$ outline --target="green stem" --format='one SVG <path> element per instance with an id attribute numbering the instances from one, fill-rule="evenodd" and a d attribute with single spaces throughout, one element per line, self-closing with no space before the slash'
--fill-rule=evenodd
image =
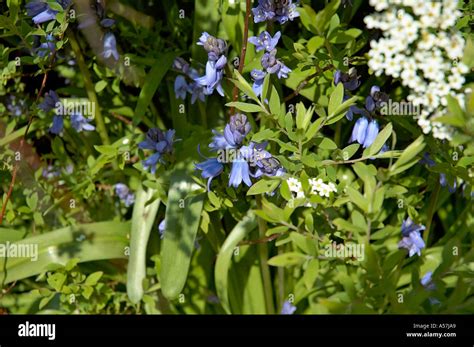
<path id="1" fill-rule="evenodd" d="M 94 116 L 96 121 L 97 126 L 97 130 L 102 141 L 103 145 L 109 145 L 110 142 L 103 117 L 101 113 L 100 107 L 93 83 L 88 69 L 83 56 L 78 42 L 75 35 L 72 30 L 68 30 L 67 34 L 68 34 L 69 41 L 76 57 L 77 62 L 84 80 L 84 83 L 89 100 L 95 105 L 95 112 Z"/>
<path id="2" fill-rule="evenodd" d="M 268 248 L 266 243 L 258 244 L 258 249 L 263 283 L 266 308 L 268 314 L 274 314 L 275 310 L 273 300 L 273 293 L 271 277 L 269 268 L 268 263 Z M 266 236 L 265 235 L 267 228 L 266 222 L 262 218 L 258 217 L 257 221 L 258 225 L 260 239 Z M 260 210 L 261 208 L 261 197 L 257 195 L 257 205 Z"/>
<path id="3" fill-rule="evenodd" d="M 437 204 L 439 195 L 441 188 L 441 184 L 437 181 L 433 192 L 431 195 L 430 200 L 430 204 L 428 208 L 427 214 L 427 218 L 426 231 L 424 235 L 424 241 L 426 246 L 428 246 L 429 236 L 433 217 L 436 211 Z"/>

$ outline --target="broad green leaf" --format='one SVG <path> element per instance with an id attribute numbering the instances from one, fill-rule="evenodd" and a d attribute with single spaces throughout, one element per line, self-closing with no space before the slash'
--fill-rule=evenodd
<path id="1" fill-rule="evenodd" d="M 103 275 L 103 273 L 102 271 L 98 271 L 88 275 L 84 283 L 86 285 L 93 286 L 97 284 L 100 279 Z"/>
<path id="2" fill-rule="evenodd" d="M 249 211 L 245 217 L 233 228 L 221 248 L 217 257 L 215 268 L 215 283 L 217 294 L 225 311 L 231 314 L 228 293 L 228 272 L 230 267 L 232 255 L 235 248 L 257 225 L 257 219 L 255 215 L 252 211 Z"/>
<path id="3" fill-rule="evenodd" d="M 354 204 L 355 204 L 365 212 L 367 213 L 368 211 L 369 204 L 362 194 L 353 188 L 349 186 L 347 188 L 346 186 L 346 191 L 349 197 Z"/>
<path id="4" fill-rule="evenodd" d="M 127 271 L 127 293 L 131 302 L 136 304 L 142 299 L 144 292 L 142 285 L 143 280 L 146 276 L 146 253 L 147 245 L 150 233 L 160 202 L 158 199 L 146 205 L 153 196 L 155 192 L 152 188 L 145 192 L 141 186 L 137 192 L 133 210 L 132 221 L 129 259 Z"/>
<path id="5" fill-rule="evenodd" d="M 125 258 L 126 254 L 125 250 L 128 245 L 127 234 L 130 228 L 130 223 L 116 222 L 101 222 L 90 224 L 82 224 L 75 226 L 68 227 L 45 233 L 41 235 L 23 239 L 11 244 L 18 245 L 24 245 L 21 247 L 28 247 L 28 245 L 37 245 L 38 249 L 37 260 L 32 262 L 30 258 L 10 258 L 0 257 L 0 281 L 5 281 L 6 284 L 22 279 L 37 275 L 45 271 L 48 265 L 52 263 L 66 264 L 71 259 L 76 258 L 81 262 L 109 259 Z"/>
<path id="6" fill-rule="evenodd" d="M 247 195 L 256 195 L 260 194 L 273 192 L 278 186 L 281 183 L 277 180 L 269 180 L 261 179 L 254 184 L 250 187 L 247 193 Z"/>
<path id="7" fill-rule="evenodd" d="M 204 194 L 200 194 L 192 196 L 189 195 L 200 188 L 190 177 L 186 168 L 181 164 L 171 175 L 171 180 L 166 211 L 166 228 L 162 245 L 161 254 L 161 271 L 160 278 L 162 285 L 162 292 L 165 297 L 171 300 L 176 298 L 181 292 L 185 285 L 194 248 L 194 243 L 197 232 L 199 228 L 201 213 L 203 206 Z"/>

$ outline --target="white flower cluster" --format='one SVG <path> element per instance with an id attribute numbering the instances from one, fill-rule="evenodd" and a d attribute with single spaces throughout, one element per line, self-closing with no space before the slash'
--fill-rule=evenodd
<path id="1" fill-rule="evenodd" d="M 463 105 L 465 96 L 459 92 L 465 82 L 463 75 L 468 72 L 467 66 L 460 62 L 464 51 L 465 42 L 460 33 L 454 30 L 455 24 L 461 13 L 457 8 L 458 0 L 370 0 L 370 4 L 379 12 L 365 17 L 364 21 L 369 29 L 375 28 L 383 31 L 383 37 L 376 41 L 371 41 L 369 66 L 378 77 L 383 73 L 394 78 L 400 78 L 402 84 L 410 88 L 411 92 L 407 99 L 416 106 L 420 104 L 422 112 L 418 116 L 418 124 L 426 134 L 432 132 L 433 136 L 440 139 L 451 139 L 452 129 L 435 120 L 445 113 L 448 95 L 452 95 Z"/>
<path id="2" fill-rule="evenodd" d="M 319 195 L 322 197 L 329 197 L 331 192 L 337 192 L 337 189 L 334 183 L 331 182 L 327 184 L 324 183 L 322 179 L 309 178 L 309 183 L 311 187 L 311 194 L 315 195 Z M 296 198 L 305 198 L 305 194 L 302 188 L 302 183 L 297 179 L 292 177 L 287 179 L 288 186 L 291 192 L 296 194 Z"/>

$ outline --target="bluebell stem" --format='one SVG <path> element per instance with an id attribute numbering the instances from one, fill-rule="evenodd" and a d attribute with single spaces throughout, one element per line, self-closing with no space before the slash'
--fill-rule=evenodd
<path id="1" fill-rule="evenodd" d="M 127 207 L 131 206 L 134 202 L 135 200 L 135 196 L 130 190 L 127 185 L 126 185 L 122 183 L 118 183 L 114 185 L 115 191 L 116 194 L 119 198 L 124 204 Z"/>
<path id="2" fill-rule="evenodd" d="M 248 41 L 256 46 L 256 50 L 257 52 L 263 50 L 267 51 L 265 52 L 270 52 L 274 49 L 275 49 L 281 36 L 281 32 L 279 31 L 275 34 L 273 38 L 272 37 L 267 31 L 263 31 L 257 38 L 257 36 L 253 36 L 248 39 Z"/>
<path id="3" fill-rule="evenodd" d="M 398 245 L 399 248 L 404 248 L 409 250 L 409 256 L 411 257 L 416 254 L 421 255 L 421 249 L 425 248 L 425 244 L 421 236 L 421 231 L 425 230 L 425 226 L 416 224 L 408 217 L 407 220 L 403 221 L 401 230 L 403 238 Z"/>
<path id="4" fill-rule="evenodd" d="M 296 311 L 297 307 L 293 305 L 288 301 L 284 301 L 282 309 L 280 313 L 280 314 L 285 315 L 292 315 Z"/>
<path id="5" fill-rule="evenodd" d="M 291 21 L 295 18 L 299 16 L 297 9 L 297 2 L 295 3 L 291 0 L 259 0 L 257 7 L 252 9 L 253 14 L 255 23 L 259 23 L 265 21 L 276 21 L 282 24 L 286 23 L 289 19 Z"/>
<path id="6" fill-rule="evenodd" d="M 106 59 L 113 57 L 114 60 L 119 60 L 119 54 L 117 50 L 116 43 L 116 39 L 114 34 L 110 32 L 108 32 L 104 35 L 103 40 L 103 51 L 102 56 Z"/>
<path id="7" fill-rule="evenodd" d="M 86 131 L 91 131 L 95 130 L 95 127 L 88 123 L 92 120 L 86 118 L 80 113 L 73 113 L 71 116 L 71 125 L 77 132 Z"/>
<path id="8" fill-rule="evenodd" d="M 53 20 L 58 12 L 52 9 L 46 1 L 40 0 L 34 0 L 26 4 L 27 14 L 28 16 L 32 17 L 32 19 L 35 24 L 39 24 Z M 57 3 L 61 5 L 64 10 L 71 4 L 71 0 L 56 0 Z"/>

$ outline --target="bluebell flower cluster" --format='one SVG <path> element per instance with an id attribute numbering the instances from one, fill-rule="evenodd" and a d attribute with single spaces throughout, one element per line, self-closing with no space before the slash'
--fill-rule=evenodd
<path id="1" fill-rule="evenodd" d="M 298 2 L 294 2 L 291 0 L 259 0 L 257 7 L 252 9 L 255 24 L 266 21 L 276 21 L 282 24 L 286 23 L 289 19 L 291 21 L 295 18 L 300 16 L 297 10 L 297 6 Z"/>
<path id="2" fill-rule="evenodd" d="M 365 109 L 362 109 L 351 107 L 348 113 L 348 119 L 352 120 L 353 114 L 365 114 L 357 120 L 354 126 L 350 140 L 350 142 L 357 142 L 365 148 L 369 147 L 374 142 L 380 130 L 378 122 L 374 119 L 369 120 L 365 115 L 370 115 L 379 110 L 388 99 L 388 95 L 381 91 L 378 86 L 372 86 L 370 94 L 366 99 Z M 346 79 L 343 75 L 335 75 L 339 83 L 345 83 L 350 88 L 358 86 L 358 82 L 354 82 L 354 77 L 350 77 L 351 73 Z"/>
<path id="3" fill-rule="evenodd" d="M 27 14 L 28 16 L 32 17 L 34 24 L 38 25 L 55 19 L 56 15 L 58 11 L 51 9 L 50 5 L 46 1 L 42 0 L 34 0 L 26 4 Z M 57 3 L 61 5 L 64 10 L 71 5 L 72 0 L 56 0 Z"/>
<path id="4" fill-rule="evenodd" d="M 409 256 L 411 257 L 416 254 L 421 257 L 421 250 L 426 247 L 424 241 L 421 235 L 421 231 L 425 230 L 425 226 L 416 224 L 410 219 L 412 218 L 407 218 L 402 224 L 401 230 L 403 238 L 399 243 L 397 247 L 407 249 L 409 252 Z"/>
<path id="5" fill-rule="evenodd" d="M 114 60 L 119 60 L 119 54 L 117 50 L 117 46 L 116 39 L 115 35 L 111 32 L 106 32 L 103 38 L 103 49 L 102 56 L 106 59 L 113 57 Z"/>
<path id="6" fill-rule="evenodd" d="M 363 146 L 363 148 L 367 148 L 373 143 L 379 132 L 379 126 L 377 121 L 373 120 L 369 121 L 366 117 L 360 117 L 356 122 L 354 126 L 350 140 L 350 142 L 357 142 Z"/>
<path id="7" fill-rule="evenodd" d="M 252 69 L 251 76 L 254 82 L 252 88 L 256 95 L 260 96 L 262 92 L 263 82 L 267 73 L 272 74 L 276 73 L 278 78 L 287 78 L 289 74 L 292 70 L 287 67 L 283 62 L 276 58 L 277 51 L 276 47 L 281 36 L 281 32 L 278 32 L 272 37 L 266 30 L 258 36 L 249 37 L 248 41 L 256 46 L 257 52 L 262 50 L 266 51 L 265 52 L 261 59 L 261 64 L 264 70 Z"/>
<path id="8" fill-rule="evenodd" d="M 251 126 L 244 114 L 237 114 L 232 116 L 229 122 L 225 127 L 223 133 L 213 130 L 214 135 L 212 141 L 209 145 L 210 150 L 214 152 L 219 152 L 219 157 L 215 158 L 208 158 L 204 157 L 206 160 L 195 165 L 197 169 L 202 171 L 200 177 L 208 179 L 207 188 L 209 191 L 212 180 L 223 172 L 226 161 L 220 158 L 222 154 L 230 153 L 232 154 L 230 175 L 228 185 L 236 188 L 240 186 L 242 182 L 248 186 L 252 185 L 251 177 L 258 178 L 264 176 L 280 176 L 284 174 L 284 170 L 279 163 L 269 152 L 265 150 L 267 143 L 259 144 L 252 142 L 247 145 L 243 145 L 244 140 L 251 130 Z"/>
<path id="9" fill-rule="evenodd" d="M 458 183 L 455 177 L 451 182 L 445 173 L 439 173 L 439 182 L 442 187 L 447 187 L 449 192 L 452 194 L 455 193 L 458 187 Z M 436 163 L 430 156 L 428 152 L 425 152 L 422 158 L 418 163 L 425 165 L 429 168 L 435 167 Z M 464 182 L 461 186 L 462 191 L 464 196 L 466 196 L 466 191 L 469 187 L 468 183 Z M 474 191 L 471 191 L 470 196 L 472 198 L 474 198 Z"/>
<path id="10" fill-rule="evenodd" d="M 130 190 L 128 186 L 122 183 L 118 183 L 114 185 L 115 193 L 124 204 L 127 207 L 131 206 L 134 203 L 135 199 L 135 195 Z"/>
<path id="11" fill-rule="evenodd" d="M 367 110 L 371 113 L 380 110 L 381 107 L 382 109 L 383 104 L 387 102 L 389 100 L 389 96 L 386 93 L 382 92 L 379 86 L 372 86 L 371 89 L 370 94 L 366 99 L 366 104 L 365 106 Z"/>
<path id="12" fill-rule="evenodd" d="M 74 114 L 71 114 L 70 122 L 71 120 L 71 125 L 77 132 L 86 131 L 91 131 L 95 130 L 95 127 L 88 123 L 92 120 L 87 118 L 86 118 L 80 113 L 72 113 Z"/>
<path id="13" fill-rule="evenodd" d="M 173 64 L 173 68 L 179 72 L 183 74 L 176 77 L 174 84 L 174 89 L 176 98 L 185 100 L 187 93 L 191 94 L 191 103 L 194 104 L 196 100 L 205 101 L 205 87 L 196 82 L 199 77 L 197 70 L 193 68 L 182 58 L 178 57 L 175 60 Z"/>
<path id="14" fill-rule="evenodd" d="M 432 277 L 432 273 L 433 272 L 429 271 L 421 278 L 420 282 L 424 288 L 428 291 L 435 291 L 436 289 L 436 284 L 433 282 Z M 429 302 L 433 305 L 437 305 L 441 303 L 439 300 L 433 297 L 429 297 Z"/>
<path id="15" fill-rule="evenodd" d="M 160 129 L 156 128 L 150 128 L 147 133 L 145 140 L 139 143 L 138 147 L 143 150 L 149 150 L 154 152 L 150 157 L 142 162 L 143 166 L 145 170 L 150 170 L 152 174 L 155 174 L 157 167 L 159 163 L 163 164 L 166 163 L 166 155 L 170 155 L 173 151 L 173 146 L 175 141 L 175 130 L 171 129 L 164 132 Z"/>
<path id="16" fill-rule="evenodd" d="M 43 102 L 38 105 L 38 108 L 42 110 L 46 113 L 48 113 L 55 109 L 55 114 L 54 113 L 52 124 L 49 130 L 52 134 L 59 135 L 63 131 L 64 127 L 64 115 L 56 113 L 56 111 L 61 104 L 59 97 L 54 90 L 50 90 L 50 91 L 46 93 Z M 87 131 L 92 131 L 96 128 L 91 124 L 89 124 L 91 120 L 85 117 L 80 113 L 74 113 L 70 114 L 70 120 L 72 128 L 74 128 L 76 132 Z"/>
<path id="17" fill-rule="evenodd" d="M 284 301 L 282 309 L 280 313 L 280 314 L 285 315 L 293 315 L 297 308 L 296 307 L 288 301 L 286 301 L 288 300 Z"/>
<path id="18" fill-rule="evenodd" d="M 8 111 L 11 115 L 15 117 L 19 117 L 25 112 L 26 108 L 26 101 L 22 99 L 18 99 L 15 95 L 11 94 L 7 97 L 6 103 L 6 107 Z"/>
<path id="19" fill-rule="evenodd" d="M 166 229 L 166 219 L 163 219 L 158 225 L 158 231 L 160 235 L 160 239 L 162 239 L 164 238 L 164 234 Z"/>
<path id="20" fill-rule="evenodd" d="M 205 75 L 194 79 L 196 83 L 204 87 L 204 95 L 211 95 L 216 90 L 222 96 L 224 96 L 224 92 L 221 83 L 223 76 L 225 67 L 227 63 L 227 59 L 226 55 L 227 49 L 227 45 L 225 41 L 215 37 L 205 32 L 204 32 L 197 43 L 205 49 L 208 54 L 208 59 L 205 70 Z"/>

